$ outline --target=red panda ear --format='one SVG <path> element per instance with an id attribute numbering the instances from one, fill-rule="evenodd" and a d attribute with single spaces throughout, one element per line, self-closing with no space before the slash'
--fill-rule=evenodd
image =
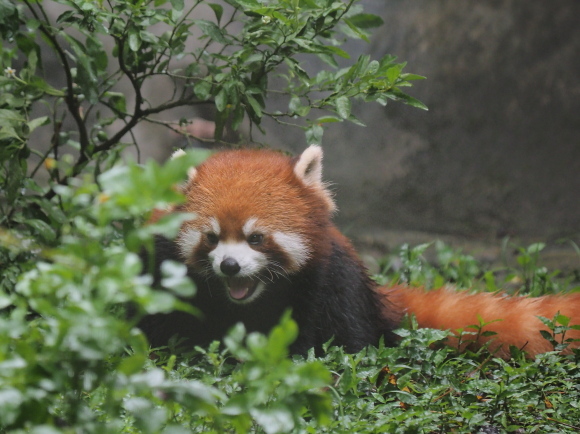
<path id="1" fill-rule="evenodd" d="M 161 217 L 174 211 L 176 205 L 169 205 L 165 207 L 153 209 L 151 216 L 148 221 L 150 223 L 154 223 L 160 219 Z M 197 171 L 195 167 L 191 167 L 188 171 L 188 180 L 178 184 L 174 186 L 179 192 L 183 194 L 186 192 L 186 188 L 190 181 L 196 177 Z M 171 155 L 170 159 L 179 158 L 187 154 L 181 149 L 178 149 Z"/>
<path id="2" fill-rule="evenodd" d="M 336 207 L 331 194 L 326 185 L 322 179 L 322 164 L 323 152 L 321 147 L 316 145 L 310 145 L 299 157 L 294 166 L 294 174 L 306 185 L 316 189 L 328 206 L 330 211 L 335 211 Z"/>
<path id="3" fill-rule="evenodd" d="M 195 167 L 191 167 L 187 172 L 188 176 L 188 180 L 181 184 L 181 187 L 184 188 L 196 177 L 197 173 L 197 171 Z M 183 149 L 179 149 L 172 153 L 171 157 L 171 159 L 178 158 L 185 155 L 185 153 Z"/>

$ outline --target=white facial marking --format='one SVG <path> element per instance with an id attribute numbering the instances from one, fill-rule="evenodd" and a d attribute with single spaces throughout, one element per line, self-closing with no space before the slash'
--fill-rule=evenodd
<path id="1" fill-rule="evenodd" d="M 219 267 L 225 258 L 232 258 L 240 265 L 240 272 L 236 275 L 242 277 L 247 276 L 251 276 L 259 272 L 267 266 L 268 260 L 264 254 L 253 249 L 245 242 L 240 242 L 220 241 L 214 250 L 210 252 L 208 256 L 212 264 L 213 269 L 217 276 L 226 277 Z"/>
<path id="2" fill-rule="evenodd" d="M 201 233 L 199 230 L 192 228 L 187 228 L 181 232 L 177 238 L 177 243 L 182 257 L 186 259 L 190 257 L 193 252 L 198 246 L 200 242 L 201 238 Z"/>
<path id="3" fill-rule="evenodd" d="M 207 230 L 209 231 L 209 230 L 213 231 L 214 234 L 219 235 L 220 233 L 220 226 L 218 220 L 215 218 L 213 217 L 209 219 L 209 225 Z"/>
<path id="4" fill-rule="evenodd" d="M 310 251 L 302 236 L 296 234 L 281 232 L 276 232 L 272 235 L 274 240 L 289 256 L 292 262 L 292 269 L 297 270 L 310 258 Z"/>
<path id="5" fill-rule="evenodd" d="M 256 229 L 257 218 L 255 217 L 250 217 L 243 226 L 242 229 L 243 232 L 246 237 L 252 234 Z"/>

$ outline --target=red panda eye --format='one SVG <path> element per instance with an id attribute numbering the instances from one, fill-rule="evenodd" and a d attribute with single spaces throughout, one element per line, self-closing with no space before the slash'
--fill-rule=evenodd
<path id="1" fill-rule="evenodd" d="M 263 236 L 262 234 L 254 233 L 249 236 L 247 240 L 249 244 L 253 245 L 257 245 L 261 244 L 263 240 Z"/>
<path id="2" fill-rule="evenodd" d="M 208 243 L 212 245 L 218 244 L 219 240 L 219 236 L 214 233 L 207 233 L 206 236 Z"/>

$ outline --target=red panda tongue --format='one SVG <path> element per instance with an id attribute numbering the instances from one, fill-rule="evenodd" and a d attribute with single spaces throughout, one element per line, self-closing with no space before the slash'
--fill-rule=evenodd
<path id="1" fill-rule="evenodd" d="M 233 278 L 228 280 L 227 284 L 230 296 L 236 300 L 242 300 L 248 297 L 252 294 L 254 289 L 255 283 L 251 278 Z"/>

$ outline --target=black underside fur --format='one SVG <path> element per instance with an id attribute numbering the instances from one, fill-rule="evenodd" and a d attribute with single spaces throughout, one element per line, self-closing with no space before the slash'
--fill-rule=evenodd
<path id="1" fill-rule="evenodd" d="M 197 294 L 189 301 L 203 313 L 203 318 L 198 318 L 182 312 L 151 315 L 144 318 L 139 325 L 149 339 L 151 346 L 156 347 L 165 345 L 174 334 L 186 339 L 185 346 L 191 348 L 195 345 L 204 346 L 215 340 L 221 340 L 228 330 L 238 322 L 243 322 L 247 330 L 267 333 L 279 320 L 282 314 L 288 309 L 292 309 L 292 316 L 299 326 L 299 336 L 291 348 L 292 353 L 303 353 L 313 347 L 318 349 L 334 336 L 333 344 L 345 347 L 348 352 L 355 352 L 368 345 L 376 345 L 382 335 L 387 345 L 393 344 L 395 338 L 392 332 L 395 324 L 381 316 L 381 302 L 374 291 L 375 285 L 368 276 L 364 267 L 339 244 L 333 243 L 332 254 L 326 261 L 307 265 L 302 271 L 287 278 L 283 277 L 270 284 L 258 299 L 246 304 L 237 304 L 229 300 L 217 277 L 203 278 L 190 270 L 190 277 L 196 282 Z M 160 280 L 159 272 L 160 258 L 180 261 L 174 242 L 159 237 L 156 241 L 154 276 L 157 284 Z"/>

